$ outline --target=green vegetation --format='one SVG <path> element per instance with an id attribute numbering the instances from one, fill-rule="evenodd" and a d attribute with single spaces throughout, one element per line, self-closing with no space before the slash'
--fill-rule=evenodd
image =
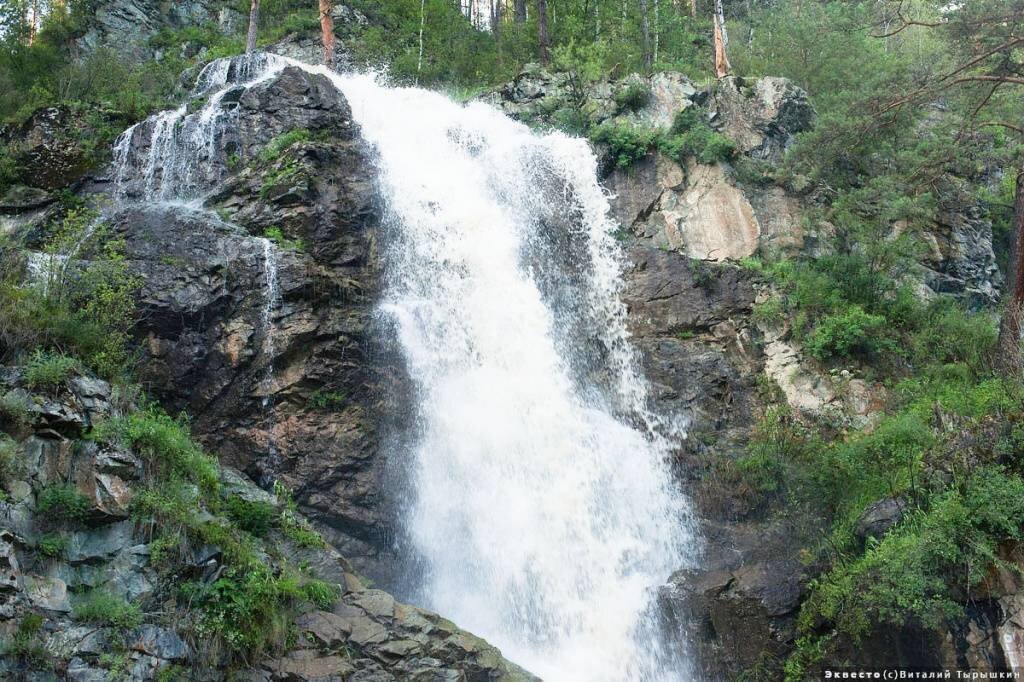
<path id="1" fill-rule="evenodd" d="M 618 113 L 636 112 L 648 104 L 651 98 L 651 92 L 649 86 L 641 82 L 631 82 L 624 87 L 616 91 L 613 95 L 613 99 L 616 105 Z"/>
<path id="2" fill-rule="evenodd" d="M 22 617 L 12 638 L 5 642 L 2 649 L 4 654 L 34 669 L 47 670 L 52 666 L 50 653 L 45 648 L 41 637 L 43 620 L 39 614 L 29 613 Z"/>
<path id="3" fill-rule="evenodd" d="M 49 558 L 59 558 L 63 556 L 68 546 L 68 540 L 63 534 L 57 533 L 49 533 L 41 537 L 37 545 L 37 551 L 43 556 Z"/>
<path id="4" fill-rule="evenodd" d="M 50 226 L 50 236 L 45 246 L 46 252 L 55 256 L 45 268 L 41 279 L 32 286 L 22 286 L 21 277 L 24 252 L 9 245 L 0 245 L 0 361 L 32 353 L 28 378 L 40 386 L 57 384 L 79 368 L 78 363 L 109 380 L 123 380 L 131 370 L 133 355 L 129 341 L 135 313 L 134 296 L 140 281 L 129 272 L 124 252 L 124 242 L 111 236 L 106 226 L 98 222 L 94 212 L 72 207 Z M 83 260 L 72 265 L 59 258 L 57 254 L 71 254 Z"/>
<path id="5" fill-rule="evenodd" d="M 702 163 L 707 164 L 730 160 L 736 153 L 735 144 L 722 134 L 712 131 L 705 119 L 697 109 L 689 107 L 676 114 L 667 136 L 661 141 L 660 146 L 665 154 L 681 162 L 688 156 L 694 157 Z"/>
<path id="6" fill-rule="evenodd" d="M 309 130 L 300 128 L 289 131 L 278 136 L 271 140 L 260 153 L 260 159 L 265 162 L 270 162 L 275 160 L 290 147 L 300 142 L 308 141 L 312 139 L 312 135 Z"/>
<path id="7" fill-rule="evenodd" d="M 93 590 L 82 596 L 73 609 L 73 617 L 79 621 L 123 629 L 130 629 L 138 626 L 142 621 L 141 610 L 137 604 L 127 602 L 123 599 L 98 589 Z"/>
<path id="8" fill-rule="evenodd" d="M 25 380 L 29 387 L 34 388 L 54 387 L 64 382 L 78 371 L 78 361 L 74 358 L 54 353 L 48 353 L 40 350 L 36 350 L 25 365 Z"/>
<path id="9" fill-rule="evenodd" d="M 281 248 L 291 251 L 303 251 L 305 248 L 305 244 L 300 238 L 291 239 L 285 236 L 281 228 L 276 226 L 272 226 L 264 229 L 264 237 L 271 240 L 275 244 Z"/>
<path id="10" fill-rule="evenodd" d="M 51 523 L 62 524 L 75 524 L 84 520 L 91 506 L 89 499 L 83 495 L 72 485 L 53 484 L 43 488 L 38 494 L 35 510 Z"/>
<path id="11" fill-rule="evenodd" d="M 265 502 L 246 500 L 240 497 L 235 496 L 227 498 L 224 509 L 227 515 L 238 527 L 247 532 L 258 537 L 264 537 L 272 526 L 277 517 L 277 512 L 273 505 Z"/>
<path id="12" fill-rule="evenodd" d="M 174 419 L 158 408 L 152 407 L 123 417 L 112 419 L 97 426 L 93 437 L 102 440 L 114 440 L 138 452 L 146 460 L 148 475 L 156 479 L 170 478 L 191 482 L 207 493 L 216 493 L 219 489 L 218 466 L 216 460 L 205 453 L 192 439 L 184 419 Z"/>
<path id="13" fill-rule="evenodd" d="M 313 391 L 307 400 L 307 405 L 312 408 L 320 410 L 327 409 L 340 409 L 344 407 L 347 401 L 347 397 L 345 393 L 341 391 L 322 388 Z"/>

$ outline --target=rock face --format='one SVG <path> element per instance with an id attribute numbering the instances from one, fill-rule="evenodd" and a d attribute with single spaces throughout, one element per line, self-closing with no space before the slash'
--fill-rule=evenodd
<path id="1" fill-rule="evenodd" d="M 323 532 L 361 568 L 380 578 L 370 561 L 383 545 L 387 523 L 381 507 L 384 464 L 375 433 L 375 404 L 383 400 L 370 332 L 376 277 L 374 242 L 378 216 L 368 155 L 344 98 L 323 78 L 290 67 L 271 80 L 230 95 L 238 102 L 233 126 L 215 141 L 219 149 L 210 156 L 222 179 L 203 210 L 160 205 L 123 208 L 112 220 L 126 239 L 130 263 L 145 281 L 141 298 L 147 360 L 144 371 L 167 407 L 197 415 L 194 429 L 212 451 L 259 482 L 282 481 Z M 279 158 L 261 159 L 260 152 L 271 140 L 296 129 L 309 139 L 290 146 Z M 147 130 L 134 135 L 141 147 L 132 153 L 146 158 Z M 258 236 L 265 232 L 284 235 L 280 245 Z"/>
<path id="2" fill-rule="evenodd" d="M 21 648 L 0 657 L 0 674 L 6 679 L 50 679 L 49 674 L 72 680 L 113 679 L 111 656 L 119 656 L 120 679 L 151 680 L 162 674 L 187 671 L 188 679 L 221 680 L 235 674 L 205 657 L 192 614 L 182 612 L 169 623 L 165 615 L 181 582 L 194 576 L 166 575 L 167 562 L 158 560 L 152 532 L 136 518 L 129 519 L 130 501 L 148 485 L 141 456 L 134 452 L 84 437 L 89 424 L 135 408 L 112 404 L 110 386 L 92 377 L 79 377 L 39 394 L 28 390 L 19 371 L 0 367 L 0 398 L 23 396 L 36 408 L 17 426 L 0 420 L 0 428 L 15 432 L 15 467 L 7 469 L 3 483 L 6 499 L 0 501 L 0 638 L 22 642 Z M 254 661 L 245 679 L 282 680 L 369 679 L 475 679 L 508 682 L 526 682 L 537 679 L 502 658 L 498 650 L 433 613 L 397 602 L 389 593 L 367 587 L 337 550 L 290 546 L 287 537 L 272 537 L 289 559 L 307 566 L 322 580 L 338 586 L 339 597 L 326 611 L 307 605 L 292 615 L 296 640 L 278 657 Z M 139 606 L 139 624 L 91 623 L 77 612 L 87 593 L 95 591 Z M 224 495 L 269 503 L 279 511 L 281 504 L 236 472 L 226 468 L 221 472 Z M 214 582 L 225 568 L 219 547 L 189 547 L 203 581 Z M 69 517 L 61 507 L 46 506 L 44 499 L 54 489 L 66 490 L 83 500 L 80 513 Z"/>

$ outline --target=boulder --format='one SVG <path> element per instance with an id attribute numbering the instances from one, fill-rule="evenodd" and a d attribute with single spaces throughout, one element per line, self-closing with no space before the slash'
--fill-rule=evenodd
<path id="1" fill-rule="evenodd" d="M 907 506 L 904 500 L 897 498 L 884 498 L 869 505 L 859 516 L 855 525 L 855 534 L 863 543 L 870 538 L 877 540 L 881 538 L 904 518 Z"/>

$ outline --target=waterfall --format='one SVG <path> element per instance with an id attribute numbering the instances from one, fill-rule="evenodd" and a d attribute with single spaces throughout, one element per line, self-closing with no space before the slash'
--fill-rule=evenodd
<path id="1" fill-rule="evenodd" d="M 681 658 L 660 644 L 652 606 L 653 591 L 673 571 L 688 564 L 694 544 L 685 501 L 675 490 L 667 462 L 672 438 L 680 436 L 678 426 L 659 419 L 647 408 L 648 391 L 630 346 L 620 297 L 622 260 L 605 196 L 597 182 L 595 158 L 585 141 L 558 134 L 538 135 L 482 103 L 463 107 L 425 90 L 384 88 L 367 76 L 331 76 L 352 105 L 355 120 L 376 150 L 385 209 L 385 294 L 379 310 L 393 323 L 415 390 L 415 446 L 403 454 L 412 470 L 402 522 L 424 571 L 418 592 L 420 601 L 498 645 L 506 656 L 550 681 L 670 681 L 689 677 Z"/>
<path id="2" fill-rule="evenodd" d="M 390 456 L 408 467 L 408 489 L 390 492 L 405 501 L 400 510 L 408 564 L 418 567 L 414 598 L 498 646 L 504 655 L 551 682 L 671 682 L 692 677 L 678 643 L 663 643 L 654 605 L 655 590 L 676 570 L 693 564 L 697 550 L 688 507 L 673 481 L 669 461 L 684 425 L 655 414 L 627 331 L 621 298 L 623 258 L 605 195 L 597 182 L 595 157 L 586 142 L 557 133 L 538 134 L 482 103 L 463 106 L 423 89 L 384 87 L 369 75 L 345 75 L 275 57 L 245 72 L 250 84 L 275 74 L 285 62 L 327 77 L 344 93 L 365 138 L 375 150 L 384 217 L 383 254 L 384 290 L 378 313 L 394 333 L 412 383 L 413 432 L 395 440 L 413 444 Z M 152 199 L 190 199 L 219 178 L 214 157 L 224 151 L 215 139 L 228 128 L 231 114 L 220 105 L 231 79 L 226 66 L 208 66 L 196 89 L 208 96 L 202 110 L 164 112 L 127 131 L 115 146 L 117 192 Z M 271 316 L 276 288 L 273 252 L 265 250 L 265 351 L 272 352 Z M 144 164 L 131 148 L 148 149 Z"/>

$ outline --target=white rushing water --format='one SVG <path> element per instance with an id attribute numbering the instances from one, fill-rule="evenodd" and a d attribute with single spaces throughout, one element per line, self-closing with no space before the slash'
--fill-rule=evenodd
<path id="1" fill-rule="evenodd" d="M 411 496 L 403 523 L 427 568 L 420 594 L 430 607 L 497 644 L 508 657 L 550 681 L 683 680 L 683 663 L 661 646 L 651 619 L 653 590 L 688 561 L 689 536 L 685 503 L 674 489 L 667 462 L 669 444 L 646 407 L 647 391 L 629 345 L 619 293 L 621 264 L 606 199 L 596 180 L 596 162 L 586 142 L 559 134 L 539 136 L 484 104 L 461 106 L 427 90 L 382 88 L 369 77 L 337 77 L 364 135 L 376 147 L 389 231 L 385 247 L 386 294 L 381 310 L 393 320 L 416 392 L 416 444 L 411 453 Z M 550 256 L 551 230 L 567 230 L 579 272 L 566 273 L 571 285 L 553 300 L 543 283 L 560 264 Z M 595 336 L 603 366 L 594 380 L 593 359 L 575 345 L 581 329 Z"/>
<path id="2" fill-rule="evenodd" d="M 386 87 L 365 75 L 340 76 L 320 67 L 295 64 L 328 77 L 346 96 L 364 136 L 375 148 L 385 214 L 383 315 L 392 323 L 413 385 L 414 430 L 409 451 L 392 454 L 410 467 L 402 521 L 415 562 L 424 568 L 416 592 L 422 603 L 496 644 L 507 657 L 551 682 L 668 682 L 690 678 L 678 645 L 663 645 L 654 616 L 654 592 L 675 570 L 691 565 L 696 551 L 686 502 L 675 488 L 669 466 L 670 450 L 683 431 L 648 410 L 648 391 L 629 343 L 620 295 L 622 260 L 592 152 L 585 141 L 558 134 L 539 135 L 484 104 L 459 105 L 436 93 L 418 89 Z M 166 112 L 148 121 L 150 159 L 141 168 L 147 198 L 189 197 L 209 174 L 192 167 L 213 157 L 218 126 L 227 125 L 219 106 L 224 86 L 197 113 Z M 207 93 L 229 77 L 225 66 L 204 70 L 199 87 Z M 266 59 L 263 74 L 247 74 L 255 83 L 294 61 Z M 129 176 L 128 142 L 118 142 L 118 178 Z M 265 260 L 268 292 L 275 291 L 271 252 Z"/>

